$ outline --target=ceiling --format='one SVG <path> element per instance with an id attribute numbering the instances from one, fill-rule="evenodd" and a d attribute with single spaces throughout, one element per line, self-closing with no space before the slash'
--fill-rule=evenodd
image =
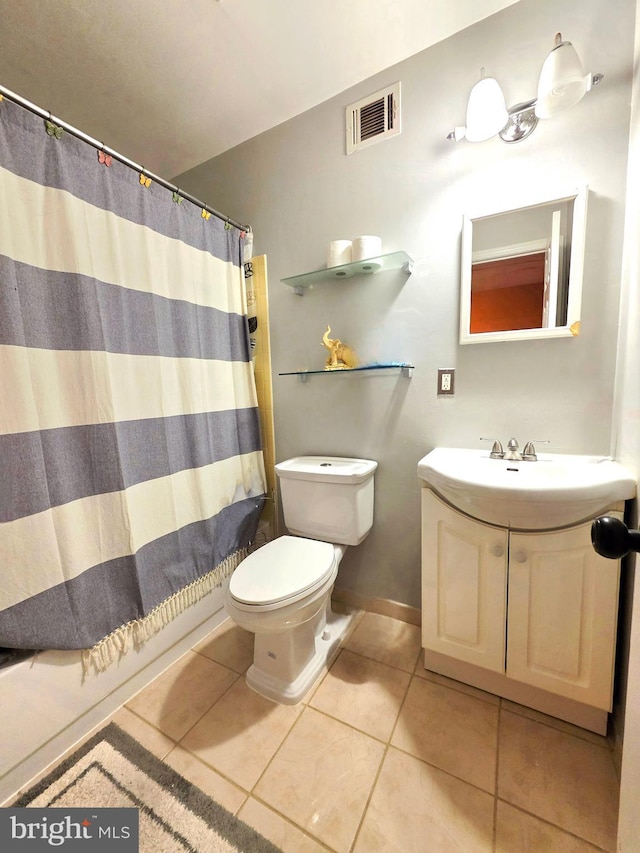
<path id="1" fill-rule="evenodd" d="M 355 84 L 511 4 L 518 0 L 0 0 L 0 84 L 162 177 L 172 177 L 324 101 Z"/>

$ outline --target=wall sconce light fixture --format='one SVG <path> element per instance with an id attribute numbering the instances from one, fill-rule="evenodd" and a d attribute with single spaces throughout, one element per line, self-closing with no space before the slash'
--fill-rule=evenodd
<path id="1" fill-rule="evenodd" d="M 481 78 L 471 90 L 467 106 L 466 125 L 456 127 L 446 138 L 455 141 L 466 139 L 472 142 L 484 141 L 496 135 L 506 142 L 517 142 L 529 136 L 536 126 L 539 119 L 551 118 L 562 111 L 575 105 L 596 85 L 603 79 L 603 74 L 584 74 L 579 57 L 571 42 L 563 41 L 561 33 L 556 33 L 554 46 L 546 58 L 540 73 L 536 98 L 516 105 L 507 110 L 502 89 L 494 78 L 485 76 L 485 70 L 481 68 Z"/>

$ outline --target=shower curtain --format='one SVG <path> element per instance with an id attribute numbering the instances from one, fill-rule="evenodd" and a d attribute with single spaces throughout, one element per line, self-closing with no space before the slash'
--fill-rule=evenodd
<path id="1" fill-rule="evenodd" d="M 0 102 L 0 647 L 31 649 L 84 649 L 86 663 L 101 668 L 131 644 L 139 644 L 227 576 L 242 558 L 255 532 L 265 492 L 259 422 L 248 335 L 243 275 L 243 249 L 247 235 L 52 123 L 8 100 Z"/>

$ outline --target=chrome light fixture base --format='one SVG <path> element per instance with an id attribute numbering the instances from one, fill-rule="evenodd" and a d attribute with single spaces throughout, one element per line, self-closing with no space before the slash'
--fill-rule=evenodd
<path id="1" fill-rule="evenodd" d="M 510 143 L 518 142 L 524 139 L 530 135 L 538 124 L 538 118 L 535 112 L 535 100 L 518 104 L 509 110 L 509 116 L 508 121 L 504 128 L 498 134 L 503 141 Z"/>
<path id="2" fill-rule="evenodd" d="M 495 78 L 486 78 L 482 68 L 481 78 L 471 91 L 468 102 L 466 126 L 458 126 L 446 136 L 449 140 L 457 142 L 463 139 L 474 142 L 483 141 L 497 135 L 507 143 L 518 142 L 528 137 L 536 127 L 539 119 L 547 119 L 575 105 L 604 78 L 602 73 L 584 75 L 580 59 L 571 42 L 563 41 L 561 33 L 556 33 L 554 46 L 545 60 L 540 74 L 536 99 L 517 104 L 507 111 L 508 120 L 501 129 L 495 130 L 504 118 L 504 97 Z"/>

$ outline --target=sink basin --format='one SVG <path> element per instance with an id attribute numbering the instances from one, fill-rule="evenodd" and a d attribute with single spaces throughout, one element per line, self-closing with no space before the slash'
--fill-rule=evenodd
<path id="1" fill-rule="evenodd" d="M 418 462 L 418 476 L 427 482 L 433 490 L 454 507 L 471 516 L 489 523 L 521 530 L 542 530 L 568 526 L 590 518 L 611 507 L 613 503 L 634 497 L 636 493 L 636 481 L 630 472 L 609 457 L 553 454 L 539 454 L 536 462 L 492 459 L 487 451 L 437 447 Z"/>

